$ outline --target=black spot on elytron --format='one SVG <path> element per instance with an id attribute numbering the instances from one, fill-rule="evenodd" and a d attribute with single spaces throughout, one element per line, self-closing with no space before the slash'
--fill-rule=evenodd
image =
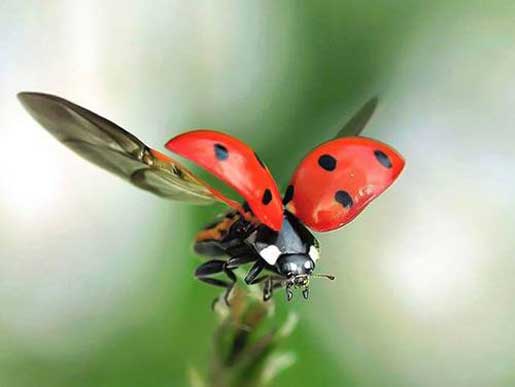
<path id="1" fill-rule="evenodd" d="M 335 193 L 335 200 L 339 203 L 344 207 L 348 209 L 352 207 L 353 203 L 353 201 L 351 197 L 346 191 L 340 190 Z"/>
<path id="2" fill-rule="evenodd" d="M 375 150 L 374 153 L 375 156 L 379 163 L 384 166 L 384 167 L 389 169 L 392 168 L 392 164 L 391 161 L 387 155 L 383 152 L 379 150 Z"/>
<path id="3" fill-rule="evenodd" d="M 285 205 L 289 203 L 293 198 L 294 192 L 294 186 L 290 184 L 287 188 L 283 199 L 283 204 Z"/>
<path id="4" fill-rule="evenodd" d="M 323 154 L 325 155 L 320 156 L 318 160 L 319 165 L 325 170 L 328 171 L 333 171 L 336 167 L 336 159 L 332 156 L 327 154 Z"/>
<path id="5" fill-rule="evenodd" d="M 214 150 L 216 158 L 219 160 L 226 160 L 228 157 L 228 151 L 226 147 L 220 144 L 215 144 L 214 146 Z"/>
<path id="6" fill-rule="evenodd" d="M 257 153 L 254 152 L 254 154 L 256 158 L 260 164 L 262 168 L 266 169 L 266 167 L 262 160 L 260 158 L 257 154 Z"/>
<path id="7" fill-rule="evenodd" d="M 262 202 L 264 205 L 268 205 L 272 200 L 272 194 L 270 190 L 270 189 L 267 188 L 264 192 L 262 199 Z"/>

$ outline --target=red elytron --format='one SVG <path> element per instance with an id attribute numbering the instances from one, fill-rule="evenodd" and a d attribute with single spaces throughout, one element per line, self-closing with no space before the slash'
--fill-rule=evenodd
<path id="1" fill-rule="evenodd" d="M 180 135 L 168 141 L 165 145 L 167 149 L 196 163 L 235 189 L 247 202 L 258 220 L 277 231 L 281 228 L 283 216 L 283 207 L 281 201 L 281 196 L 274 180 L 267 168 L 251 148 L 239 140 L 229 135 L 211 130 L 195 130 Z"/>
<path id="2" fill-rule="evenodd" d="M 311 229 L 320 232 L 330 231 L 339 228 L 352 220 L 374 199 L 393 183 L 404 167 L 405 163 L 401 155 L 391 147 L 373 139 L 362 137 L 347 137 L 333 140 L 323 144 L 307 155 L 298 166 L 288 187 L 292 197 L 286 207 Z"/>
<path id="3" fill-rule="evenodd" d="M 320 232 L 334 230 L 349 222 L 395 181 L 404 167 L 404 160 L 400 154 L 388 145 L 359 135 L 375 109 L 377 100 L 373 98 L 348 122 L 335 138 L 317 147 L 304 158 L 295 171 L 282 200 L 275 182 L 267 168 L 251 148 L 239 140 L 226 134 L 210 130 L 195 130 L 180 135 L 170 140 L 166 145 L 169 150 L 194 162 L 236 190 L 245 200 L 244 205 L 229 199 L 200 179 L 177 161 L 147 146 L 136 137 L 110 121 L 88 110 L 59 97 L 41 93 L 25 92 L 17 96 L 32 116 L 56 138 L 84 158 L 144 189 L 165 198 L 201 204 L 221 202 L 233 209 L 199 232 L 195 239 L 195 251 L 211 259 L 199 266 L 195 273 L 196 277 L 209 284 L 226 288 L 225 298 L 227 302 L 236 278 L 234 269 L 248 263 L 253 263 L 244 280 L 248 284 L 263 284 L 264 299 L 269 300 L 275 288 L 285 287 L 288 300 L 293 296 L 292 287 L 300 287 L 305 298 L 309 296 L 309 281 L 311 277 L 335 278 L 329 275 L 312 274 L 319 256 L 319 244 L 307 227 Z M 214 278 L 218 274 L 224 274 L 225 278 Z"/>

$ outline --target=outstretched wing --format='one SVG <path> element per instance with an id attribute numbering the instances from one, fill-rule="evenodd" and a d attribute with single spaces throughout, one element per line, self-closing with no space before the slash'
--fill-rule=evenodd
<path id="1" fill-rule="evenodd" d="M 285 195 L 284 201 L 288 209 L 313 230 L 321 232 L 334 230 L 351 221 L 363 211 L 370 202 L 376 198 L 395 181 L 403 169 L 405 164 L 404 159 L 395 149 L 381 142 L 365 137 L 346 137 L 332 140 L 320 145 L 308 154 L 299 165 L 294 173 Z"/>
<path id="2" fill-rule="evenodd" d="M 364 104 L 359 111 L 354 114 L 354 115 L 344 126 L 337 134 L 335 138 L 354 136 L 359 136 L 373 114 L 376 108 L 378 103 L 378 97 L 373 97 Z"/>
<path id="3" fill-rule="evenodd" d="M 246 144 L 232 136 L 216 131 L 203 129 L 192 131 L 179 135 L 172 139 L 165 145 L 167 149 L 194 162 L 208 171 L 237 191 L 246 201 L 256 218 L 262 223 L 277 231 L 281 229 L 283 218 L 283 208 L 279 191 L 273 178 L 268 169 L 253 150 Z"/>
<path id="4" fill-rule="evenodd" d="M 29 113 L 46 129 L 61 142 L 81 156 L 100 167 L 117 175 L 143 189 L 165 198 L 190 202 L 198 204 L 207 204 L 216 201 L 222 201 L 236 208 L 238 204 L 226 198 L 194 175 L 178 162 L 148 147 L 137 138 L 114 123 L 86 109 L 59 97 L 47 94 L 32 92 L 23 92 L 18 94 L 18 98 Z"/>

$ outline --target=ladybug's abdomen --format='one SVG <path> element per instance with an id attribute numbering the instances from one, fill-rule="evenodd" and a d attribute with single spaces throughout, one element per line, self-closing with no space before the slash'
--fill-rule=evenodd
<path id="1" fill-rule="evenodd" d="M 201 255 L 209 257 L 218 257 L 226 255 L 232 255 L 227 251 L 244 244 L 244 240 L 255 227 L 255 226 L 246 220 L 236 211 L 231 211 L 221 218 L 213 222 L 196 234 L 194 248 L 195 252 Z"/>
<path id="2" fill-rule="evenodd" d="M 225 255 L 225 250 L 223 246 L 223 241 L 229 232 L 230 228 L 235 222 L 239 216 L 237 213 L 231 212 L 222 218 L 208 225 L 202 230 L 198 232 L 195 238 L 194 248 L 195 252 L 201 255 L 209 257 L 216 257 Z"/>

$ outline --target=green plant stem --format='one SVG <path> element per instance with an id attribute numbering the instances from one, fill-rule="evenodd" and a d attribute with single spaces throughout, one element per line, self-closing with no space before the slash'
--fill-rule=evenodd
<path id="1" fill-rule="evenodd" d="M 206 381 L 202 381 L 198 373 L 193 370 L 190 374 L 190 382 L 192 387 L 261 387 L 266 385 L 275 378 L 278 373 L 293 364 L 294 360 L 293 354 L 281 351 L 281 344 L 292 332 L 296 323 L 296 316 L 291 313 L 286 318 L 277 318 L 273 301 L 263 302 L 259 291 L 246 287 L 235 287 L 232 294 L 229 307 L 222 301 L 215 303 L 215 313 L 220 320 L 213 336 L 213 344 L 210 363 Z"/>

